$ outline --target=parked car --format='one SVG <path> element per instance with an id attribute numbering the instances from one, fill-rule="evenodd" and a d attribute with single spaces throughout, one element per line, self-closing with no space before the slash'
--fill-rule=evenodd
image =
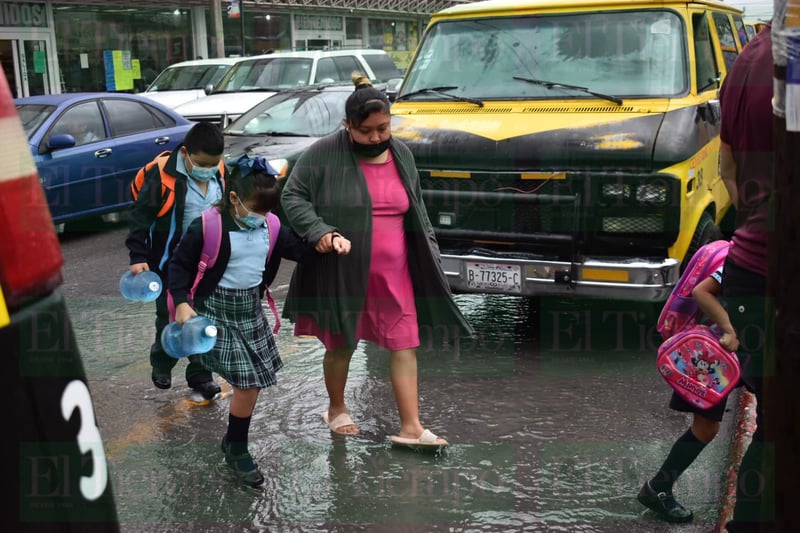
<path id="1" fill-rule="evenodd" d="M 4 531 L 116 532 L 120 530 L 106 454 L 80 352 L 64 298 L 61 293 L 63 257 L 55 230 L 5 75 L 0 69 L 0 115 L 3 121 L 3 147 L 6 160 L 0 180 L 0 211 L 3 221 L 0 243 L 0 342 L 5 362 L 11 370 L 4 379 L 7 395 L 14 407 L 10 410 L 10 456 L 5 463 L 5 478 L 16 488 L 10 492 L 3 515 Z"/>
<path id="2" fill-rule="evenodd" d="M 212 94 L 200 100 L 184 103 L 175 110 L 190 120 L 217 123 L 226 126 L 261 101 L 281 90 L 321 83 L 350 82 L 354 71 L 364 72 L 375 84 L 403 76 L 387 53 L 382 50 L 369 50 L 355 49 L 346 50 L 275 53 L 251 57 L 236 64 L 226 75 Z"/>
<path id="3" fill-rule="evenodd" d="M 34 96 L 13 100 L 28 137 L 30 147 L 54 222 L 59 224 L 85 217 L 118 212 L 132 204 L 128 185 L 138 170 L 162 151 L 175 149 L 182 141 L 193 124 L 169 108 L 140 96 L 120 93 L 71 93 L 67 94 Z"/>
<path id="4" fill-rule="evenodd" d="M 211 93 L 227 72 L 238 62 L 245 58 L 218 58 L 216 59 L 203 59 L 180 62 L 169 66 L 161 72 L 141 95 L 172 108 L 187 102 L 202 98 Z"/>
<path id="5" fill-rule="evenodd" d="M 306 148 L 320 138 L 343 127 L 345 102 L 354 89 L 352 82 L 332 85 L 323 85 L 286 90 L 266 99 L 245 113 L 225 129 L 225 159 L 232 158 L 245 153 L 251 156 L 266 157 L 282 178 L 289 175 L 294 164 Z"/>

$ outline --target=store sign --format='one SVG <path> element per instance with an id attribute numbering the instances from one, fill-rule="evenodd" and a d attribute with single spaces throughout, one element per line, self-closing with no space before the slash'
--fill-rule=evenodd
<path id="1" fill-rule="evenodd" d="M 295 28 L 298 30 L 325 31 L 342 31 L 343 27 L 343 17 L 336 17 L 317 15 L 295 15 Z"/>
<path id="2" fill-rule="evenodd" d="M 227 2 L 226 10 L 229 18 L 239 18 L 241 14 L 239 0 L 233 0 Z"/>
<path id="3" fill-rule="evenodd" d="M 15 3 L 2 2 L 0 5 L 0 27 L 47 27 L 47 13 L 45 4 Z"/>

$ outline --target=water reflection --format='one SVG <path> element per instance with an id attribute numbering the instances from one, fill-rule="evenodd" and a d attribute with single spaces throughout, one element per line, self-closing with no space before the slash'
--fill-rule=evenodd
<path id="1" fill-rule="evenodd" d="M 363 432 L 353 439 L 332 435 L 320 417 L 328 402 L 322 377 L 322 345 L 315 339 L 292 337 L 292 323 L 286 322 L 276 338 L 285 364 L 277 386 L 263 391 L 250 428 L 251 449 L 267 480 L 260 490 L 241 488 L 225 466 L 218 444 L 227 424 L 227 399 L 205 406 L 189 405 L 176 369 L 176 387 L 166 392 L 151 389 L 146 354 L 152 338 L 152 309 L 116 299 L 73 300 L 70 305 L 87 366 L 103 404 L 102 411 L 118 418 L 113 438 L 106 442 L 123 531 L 420 531 L 443 530 L 496 531 L 667 531 L 663 525 L 645 518 L 634 496 L 644 478 L 664 456 L 674 435 L 685 429 L 684 418 L 666 412 L 666 388 L 654 371 L 649 327 L 655 323 L 652 310 L 640 306 L 576 301 L 459 295 L 456 301 L 477 330 L 474 338 L 453 340 L 444 347 L 423 344 L 419 352 L 420 413 L 423 424 L 453 444 L 440 455 L 393 447 L 386 440 L 400 427 L 389 377 L 388 352 L 366 343 L 360 344 L 353 358 L 346 396 L 352 415 Z M 691 470 L 678 482 L 696 512 L 695 524 L 706 529 L 715 521 L 719 482 L 717 474 Z"/>

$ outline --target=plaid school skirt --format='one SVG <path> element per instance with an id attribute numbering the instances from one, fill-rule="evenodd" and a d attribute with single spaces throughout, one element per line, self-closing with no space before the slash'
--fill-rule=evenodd
<path id="1" fill-rule="evenodd" d="M 217 342 L 210 352 L 200 355 L 202 364 L 210 371 L 218 373 L 233 386 L 240 388 L 263 388 L 277 384 L 276 373 L 283 365 L 273 335 L 261 306 L 258 287 L 247 289 L 233 289 L 217 287 L 212 295 L 204 299 L 197 299 L 197 313 L 209 318 L 218 327 Z"/>

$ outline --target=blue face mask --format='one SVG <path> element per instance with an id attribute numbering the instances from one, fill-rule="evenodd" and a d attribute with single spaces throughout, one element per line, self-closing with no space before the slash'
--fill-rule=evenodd
<path id="1" fill-rule="evenodd" d="M 238 203 L 236 209 L 236 219 L 243 225 L 251 229 L 256 229 L 264 226 L 266 218 L 265 215 L 261 215 L 257 213 L 247 210 L 247 214 L 244 216 L 240 216 L 238 212 Z"/>
<path id="2" fill-rule="evenodd" d="M 192 165 L 192 169 L 190 173 L 191 177 L 200 182 L 206 182 L 211 180 L 215 178 L 218 168 L 217 166 L 211 167 L 202 167 L 197 165 L 187 154 L 187 158 Z"/>

